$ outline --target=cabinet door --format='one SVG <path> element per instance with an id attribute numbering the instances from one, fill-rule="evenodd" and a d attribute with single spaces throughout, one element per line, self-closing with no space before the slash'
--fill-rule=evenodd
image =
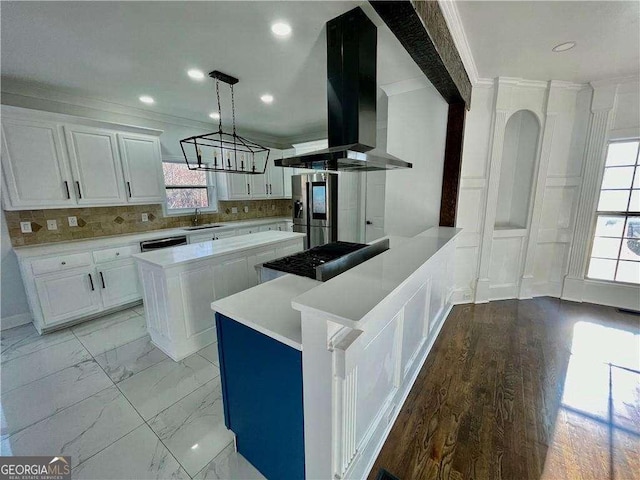
<path id="1" fill-rule="evenodd" d="M 215 232 L 214 237 L 217 240 L 225 238 L 235 237 L 237 232 L 233 231 L 221 231 L 219 232 Z"/>
<path id="2" fill-rule="evenodd" d="M 160 203 L 164 201 L 164 182 L 162 174 L 162 163 L 158 138 L 131 134 L 118 134 L 119 143 L 122 160 L 123 172 L 127 190 L 126 195 L 129 203 Z"/>
<path id="3" fill-rule="evenodd" d="M 110 262 L 99 267 L 96 285 L 100 290 L 104 307 L 107 308 L 132 302 L 142 298 L 138 277 L 137 267 L 134 261 L 126 261 L 122 262 Z"/>
<path id="4" fill-rule="evenodd" d="M 60 133 L 57 126 L 53 123 L 17 120 L 5 118 L 2 121 L 2 168 L 6 184 L 5 209 L 12 209 L 55 207 L 68 207 L 75 204 L 75 197 L 72 191 L 71 179 Z"/>
<path id="5" fill-rule="evenodd" d="M 269 189 L 268 185 L 269 181 L 268 176 L 268 167 L 264 174 L 254 175 L 248 175 L 251 183 L 251 198 L 256 199 L 263 199 L 268 197 L 268 193 Z M 264 161 L 256 161 L 256 171 L 261 171 L 265 168 Z M 273 163 L 269 159 L 269 164 Z"/>
<path id="6" fill-rule="evenodd" d="M 246 199 L 250 198 L 252 189 L 251 190 L 249 175 L 241 174 L 225 173 L 228 183 L 229 199 Z"/>
<path id="7" fill-rule="evenodd" d="M 281 198 L 285 196 L 284 187 L 284 172 L 282 167 L 278 167 L 271 165 L 269 172 L 269 193 L 270 197 L 277 198 Z"/>
<path id="8" fill-rule="evenodd" d="M 247 289 L 249 284 L 247 260 L 246 256 L 241 258 L 233 259 L 220 264 L 213 266 L 214 276 L 214 287 L 216 299 L 220 299 Z"/>
<path id="9" fill-rule="evenodd" d="M 66 126 L 65 130 L 74 181 L 74 185 L 79 204 L 99 205 L 104 204 L 120 204 L 125 203 L 124 186 L 121 164 L 117 147 L 117 141 L 115 133 L 104 130 L 72 126 Z"/>
<path id="10" fill-rule="evenodd" d="M 35 283 L 43 314 L 45 326 L 53 325 L 64 321 L 98 312 L 102 309 L 100 301 L 99 282 L 93 269 L 76 269 L 78 270 L 63 272 L 37 277 Z"/>

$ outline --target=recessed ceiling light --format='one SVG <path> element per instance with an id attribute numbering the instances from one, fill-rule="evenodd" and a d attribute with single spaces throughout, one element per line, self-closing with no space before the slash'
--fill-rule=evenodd
<path id="1" fill-rule="evenodd" d="M 139 99 L 140 101 L 146 104 L 152 104 L 155 102 L 153 98 L 147 95 L 143 95 L 139 97 Z"/>
<path id="2" fill-rule="evenodd" d="M 290 25 L 286 23 L 282 22 L 277 22 L 271 25 L 271 30 L 273 34 L 279 37 L 286 37 L 290 35 L 292 31 L 292 29 Z"/>
<path id="3" fill-rule="evenodd" d="M 260 98 L 264 103 L 269 104 L 273 102 L 274 98 L 272 95 L 268 94 L 265 94 L 260 97 Z"/>
<path id="4" fill-rule="evenodd" d="M 187 71 L 188 76 L 196 80 L 201 80 L 205 78 L 205 77 L 204 73 L 200 70 L 196 69 L 191 69 Z"/>
<path id="5" fill-rule="evenodd" d="M 552 50 L 554 52 L 563 52 L 571 49 L 575 47 L 577 42 L 571 41 L 570 42 L 566 42 L 555 46 Z"/>
<path id="6" fill-rule="evenodd" d="M 217 112 L 213 112 L 209 114 L 209 117 L 213 119 L 218 120 L 220 118 L 220 114 Z"/>

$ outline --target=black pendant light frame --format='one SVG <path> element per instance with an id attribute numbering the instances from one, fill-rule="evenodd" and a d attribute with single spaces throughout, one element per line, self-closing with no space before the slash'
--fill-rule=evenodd
<path id="1" fill-rule="evenodd" d="M 190 137 L 180 140 L 180 144 L 186 164 L 190 170 L 210 171 L 228 173 L 255 174 L 264 174 L 267 167 L 270 150 L 259 144 L 237 135 L 235 118 L 234 85 L 240 80 L 220 71 L 211 71 L 208 76 L 215 79 L 218 110 L 218 131 L 201 135 Z M 231 92 L 232 122 L 232 133 L 224 132 L 222 126 L 222 117 L 219 87 L 220 82 L 228 84 Z M 256 158 L 264 157 L 263 169 L 256 168 Z M 211 158 L 205 158 L 202 151 L 204 147 L 207 151 L 212 150 Z M 189 158 L 188 151 L 193 151 L 196 157 Z"/>

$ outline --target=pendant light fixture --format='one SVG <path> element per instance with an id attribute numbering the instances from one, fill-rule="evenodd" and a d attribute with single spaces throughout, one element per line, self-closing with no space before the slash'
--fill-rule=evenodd
<path id="1" fill-rule="evenodd" d="M 211 71 L 208 76 L 215 80 L 217 104 L 218 131 L 206 134 L 190 137 L 180 140 L 181 148 L 187 165 L 190 170 L 198 170 L 230 173 L 253 174 L 265 174 L 270 151 L 265 147 L 240 136 L 236 132 L 234 92 L 234 85 L 238 83 L 239 79 L 218 71 Z M 220 81 L 228 85 L 231 93 L 232 127 L 231 133 L 223 131 L 220 95 Z"/>

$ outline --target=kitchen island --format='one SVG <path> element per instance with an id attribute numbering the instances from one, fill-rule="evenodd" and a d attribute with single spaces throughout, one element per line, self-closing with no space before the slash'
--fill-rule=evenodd
<path id="1" fill-rule="evenodd" d="M 305 278 L 288 275 L 212 303 L 216 318 L 226 425 L 235 433 L 237 450 L 268 478 L 364 478 L 368 473 L 451 308 L 455 242 L 460 229 L 435 227 L 411 238 L 391 237 L 389 250 L 323 283 Z M 267 298 L 270 302 L 268 310 L 251 307 Z"/>
<path id="2" fill-rule="evenodd" d="M 256 285 L 258 281 L 255 265 L 303 250 L 304 234 L 278 231 L 262 232 L 152 251 L 134 255 L 137 265 L 142 289 L 148 331 L 154 344 L 174 360 L 178 361 L 214 342 L 216 338 L 214 321 L 209 307 L 212 299 L 220 299 Z"/>

